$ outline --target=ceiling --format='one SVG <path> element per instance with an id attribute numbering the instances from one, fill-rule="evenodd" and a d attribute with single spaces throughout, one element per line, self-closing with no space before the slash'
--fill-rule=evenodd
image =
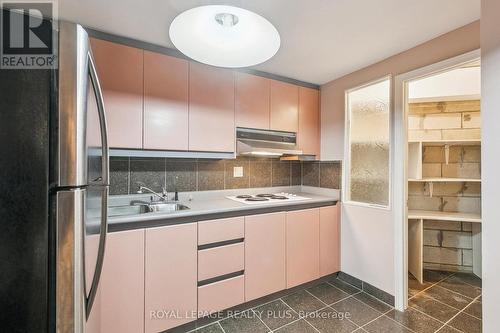
<path id="1" fill-rule="evenodd" d="M 172 48 L 174 48 L 168 36 L 168 28 L 174 17 L 183 11 L 196 6 L 210 4 L 231 4 L 251 10 L 265 17 L 275 25 L 281 36 L 281 48 L 273 58 L 253 68 L 255 69 L 316 84 L 322 84 L 406 50 L 426 41 L 476 20 L 480 18 L 480 0 L 286 0 L 217 1 L 175 0 L 59 0 L 59 17 L 102 31 Z"/>

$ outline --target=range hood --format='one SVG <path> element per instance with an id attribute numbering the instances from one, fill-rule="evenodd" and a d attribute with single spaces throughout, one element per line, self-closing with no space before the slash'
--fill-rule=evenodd
<path id="1" fill-rule="evenodd" d="M 239 155 L 262 156 L 273 157 L 291 160 L 314 160 L 316 155 L 304 155 L 302 151 L 297 148 L 297 135 L 293 132 L 276 131 L 244 128 L 237 128 L 236 136 L 237 138 L 237 154 Z"/>

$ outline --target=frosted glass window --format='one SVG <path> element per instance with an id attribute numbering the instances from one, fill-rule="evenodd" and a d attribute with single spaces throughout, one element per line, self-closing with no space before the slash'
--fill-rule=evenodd
<path id="1" fill-rule="evenodd" d="M 390 78 L 367 86 L 347 92 L 348 134 L 348 152 L 349 158 L 346 187 L 347 201 L 359 202 L 374 205 L 389 206 L 390 168 Z"/>

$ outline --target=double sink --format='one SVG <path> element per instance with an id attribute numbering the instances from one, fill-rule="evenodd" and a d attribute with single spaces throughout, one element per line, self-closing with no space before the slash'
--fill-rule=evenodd
<path id="1" fill-rule="evenodd" d="M 121 216 L 143 214 L 147 213 L 160 212 L 166 213 L 179 211 L 191 209 L 189 207 L 177 202 L 149 202 L 138 200 L 132 200 L 129 205 L 119 206 L 112 206 L 108 207 L 108 216 L 112 217 L 115 216 Z"/>

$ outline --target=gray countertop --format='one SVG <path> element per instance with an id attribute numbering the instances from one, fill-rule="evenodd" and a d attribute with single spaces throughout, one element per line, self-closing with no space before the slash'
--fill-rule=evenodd
<path id="1" fill-rule="evenodd" d="M 313 208 L 324 206 L 335 205 L 339 199 L 339 195 L 338 191 L 317 191 L 313 189 L 308 190 L 300 187 L 291 188 L 287 192 L 310 198 L 306 200 L 265 203 L 256 205 L 250 205 L 234 201 L 225 197 L 229 195 L 241 194 L 240 191 L 235 192 L 221 191 L 214 192 L 208 195 L 181 195 L 180 202 L 191 209 L 172 212 L 158 212 L 111 217 L 109 219 L 108 228 L 110 232 L 162 226 L 175 224 L 230 217 L 285 211 Z M 130 196 L 110 200 L 111 205 L 136 197 Z M 272 193 L 281 192 L 280 189 L 273 189 Z M 259 194 L 259 189 L 251 191 Z"/>

